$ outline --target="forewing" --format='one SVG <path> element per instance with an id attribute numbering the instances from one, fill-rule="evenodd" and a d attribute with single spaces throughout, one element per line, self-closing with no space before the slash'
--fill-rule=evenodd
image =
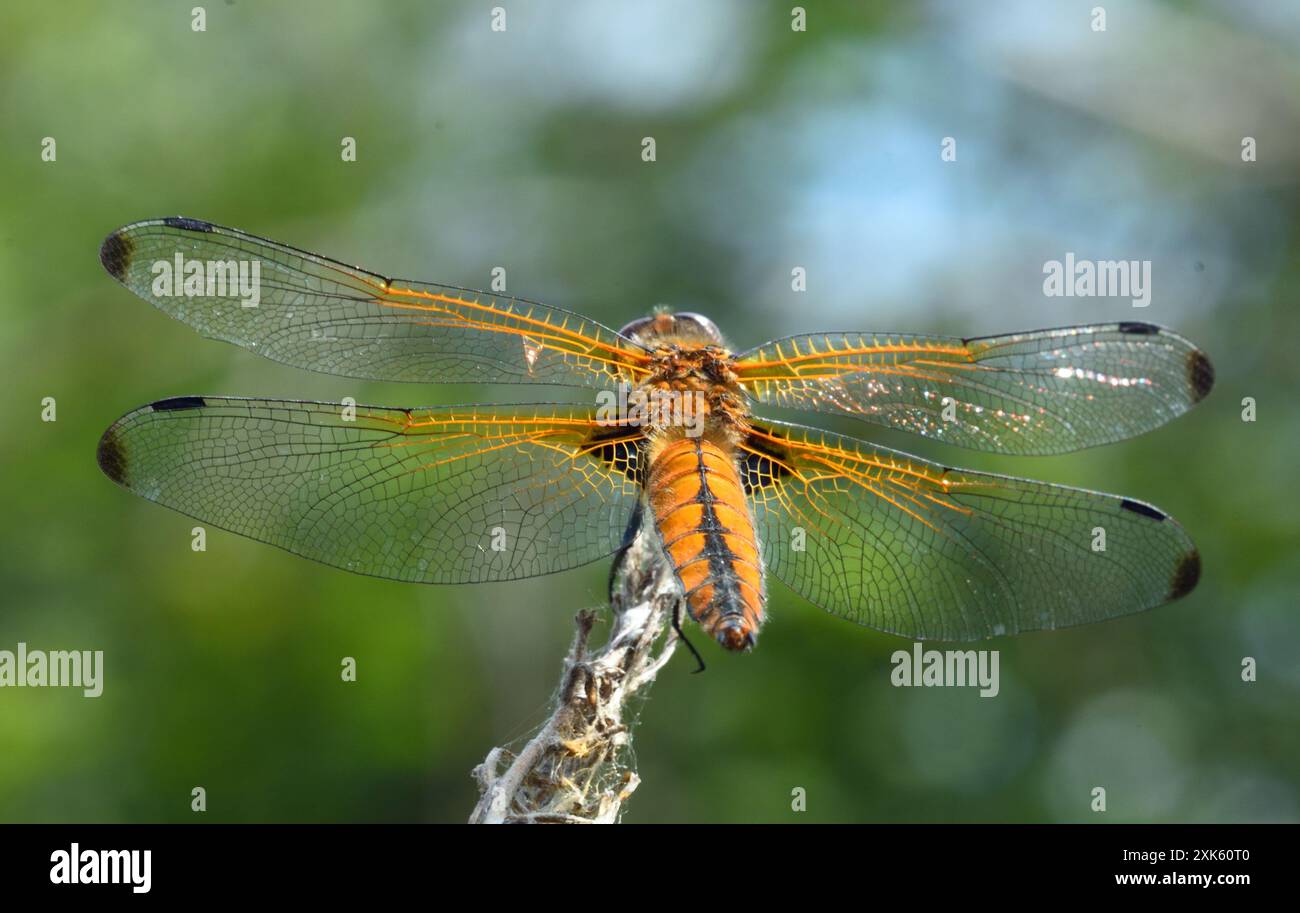
<path id="1" fill-rule="evenodd" d="M 833 613 L 874 628 L 918 639 L 967 640 L 1089 623 L 1141 611 L 1185 595 L 1198 582 L 1200 562 L 1195 547 L 1181 526 L 1158 509 L 1131 499 L 1045 483 L 948 468 L 845 437 L 790 425 L 758 423 L 742 449 L 742 464 L 768 569 L 797 593 Z"/>
<path id="2" fill-rule="evenodd" d="M 452 407 L 409 410 L 356 406 L 354 414 L 338 404 L 211 397 L 178 397 L 136 409 L 114 423 L 101 438 L 98 462 L 108 476 L 135 493 L 216 526 L 349 571 L 405 581 L 447 583 L 511 580 L 563 570 L 604 557 L 617 550 L 638 499 L 640 434 L 597 424 L 589 409 L 568 406 Z"/>
<path id="3" fill-rule="evenodd" d="M 1207 356 L 1181 336 L 1147 323 L 1122 322 L 968 339 L 951 337 L 826 334 L 788 337 L 739 355 L 736 369 L 741 383 L 759 402 L 850 416 L 969 448 L 1013 454 L 1055 454 L 1116 441 L 1146 432 L 1179 416 L 1209 394 L 1215 374 Z"/>
<path id="4" fill-rule="evenodd" d="M 566 311 L 533 302 L 450 287 L 385 277 L 233 229 L 183 217 L 137 222 L 112 233 L 101 246 L 101 261 L 110 274 L 135 294 L 206 336 L 234 343 L 278 362 L 330 374 L 387 381 L 544 383 L 603 388 L 643 375 L 647 354 L 637 345 L 598 323 Z"/>

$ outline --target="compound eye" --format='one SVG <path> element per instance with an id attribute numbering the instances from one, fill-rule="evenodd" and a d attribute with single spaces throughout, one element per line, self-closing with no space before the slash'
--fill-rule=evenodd
<path id="1" fill-rule="evenodd" d="M 693 312 L 680 312 L 673 315 L 680 324 L 684 324 L 693 329 L 697 334 L 718 344 L 722 344 L 722 335 L 716 324 L 709 318 L 701 314 Z"/>
<path id="2" fill-rule="evenodd" d="M 643 343 L 649 336 L 653 335 L 653 325 L 656 319 L 655 317 L 645 317 L 631 321 L 619 330 L 619 335 Z"/>

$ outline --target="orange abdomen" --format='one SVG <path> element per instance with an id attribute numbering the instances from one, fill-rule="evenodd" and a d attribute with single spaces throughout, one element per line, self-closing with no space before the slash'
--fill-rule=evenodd
<path id="1" fill-rule="evenodd" d="M 648 504 L 667 554 L 682 585 L 690 616 L 727 649 L 742 650 L 753 646 L 763 616 L 764 580 L 757 540 L 741 480 L 732 455 L 721 446 L 703 438 L 682 438 L 670 441 L 652 455 L 646 481 Z"/>

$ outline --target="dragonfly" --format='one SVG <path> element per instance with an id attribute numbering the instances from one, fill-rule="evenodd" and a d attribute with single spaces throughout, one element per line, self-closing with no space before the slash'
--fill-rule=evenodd
<path id="1" fill-rule="evenodd" d="M 687 615 L 727 651 L 751 650 L 766 614 L 769 574 L 814 605 L 861 625 L 916 639 L 966 641 L 1113 619 L 1176 600 L 1194 590 L 1202 571 L 1199 553 L 1183 527 L 1162 510 L 1133 498 L 952 467 L 818 428 L 763 418 L 755 410 L 769 406 L 847 417 L 971 449 L 1013 455 L 1057 454 L 1115 442 L 1149 431 L 1184 413 L 1210 393 L 1215 372 L 1206 354 L 1175 332 L 1145 322 L 1123 321 L 972 338 L 859 332 L 794 335 L 734 353 L 709 317 L 660 309 L 615 331 L 587 317 L 526 299 L 386 276 L 206 221 L 172 217 L 131 223 L 107 236 L 99 255 L 107 273 L 132 292 L 198 332 L 295 367 L 366 380 L 585 387 L 591 402 L 397 408 L 324 402 L 186 395 L 162 399 L 126 413 L 106 430 L 98 445 L 98 464 L 110 479 L 136 494 L 215 526 L 351 572 L 430 585 L 509 581 L 558 572 L 620 554 L 639 530 L 650 536 L 674 574 Z"/>

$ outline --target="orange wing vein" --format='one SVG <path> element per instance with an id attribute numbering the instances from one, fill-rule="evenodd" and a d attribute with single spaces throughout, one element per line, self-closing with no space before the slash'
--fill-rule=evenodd
<path id="1" fill-rule="evenodd" d="M 461 406 L 406 410 L 356 405 L 354 415 L 338 404 L 215 397 L 176 397 L 136 409 L 115 422 L 100 439 L 99 462 L 105 473 L 132 492 L 221 528 L 348 571 L 405 581 L 449 583 L 513 580 L 561 570 L 603 558 L 617 550 L 638 501 L 640 432 L 599 425 L 588 408 L 567 406 Z"/>
<path id="2" fill-rule="evenodd" d="M 539 303 L 441 285 L 388 278 L 262 238 L 197 220 L 176 217 L 133 223 L 111 234 L 101 246 L 101 261 L 109 273 L 132 292 L 206 336 L 234 343 L 278 362 L 330 374 L 387 381 L 545 383 L 589 388 L 634 381 L 647 371 L 648 354 L 634 342 L 587 318 Z M 182 277 L 191 269 L 202 270 L 188 287 Z M 244 290 L 235 278 L 243 267 L 248 289 Z"/>
<path id="3" fill-rule="evenodd" d="M 1209 394 L 1215 375 L 1208 357 L 1181 336 L 1147 323 L 1120 322 L 970 339 L 936 336 L 899 336 L 840 333 L 797 336 L 768 343 L 737 357 L 739 382 L 761 403 L 850 416 L 970 448 L 1014 454 L 1054 454 L 1112 442 L 1146 432 L 1182 414 Z"/>
<path id="4" fill-rule="evenodd" d="M 997 475 L 951 469 L 904 454 L 818 430 L 772 422 L 758 423 L 742 449 L 743 467 L 766 564 L 775 577 L 815 604 L 857 623 L 914 638 L 964 640 L 1089 623 L 1147 609 L 1187 594 L 1199 577 L 1199 557 L 1188 535 L 1174 520 L 1150 505 L 1113 495 Z M 1103 530 L 1105 550 L 1094 548 Z"/>

